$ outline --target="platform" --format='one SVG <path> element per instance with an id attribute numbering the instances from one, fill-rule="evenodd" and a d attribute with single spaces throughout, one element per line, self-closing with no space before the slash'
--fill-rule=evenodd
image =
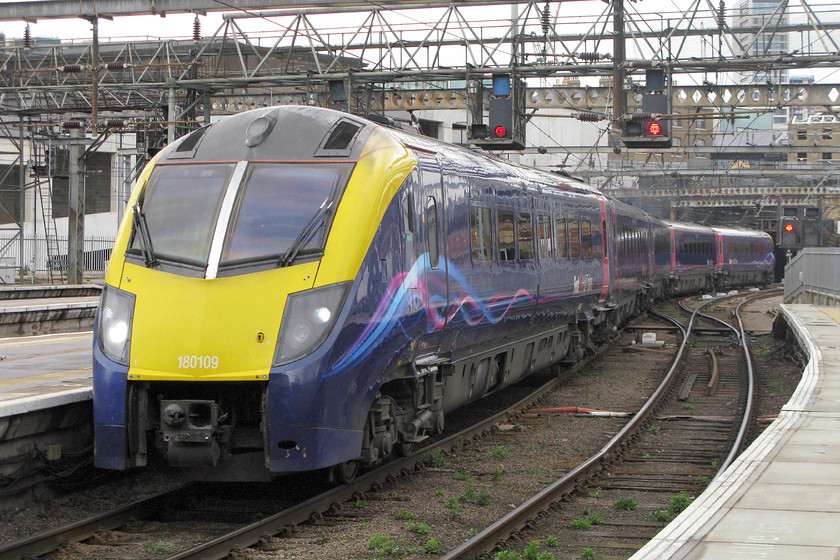
<path id="1" fill-rule="evenodd" d="M 815 307 L 810 305 L 782 305 L 779 310 L 809 360 L 796 391 L 777 418 L 729 468 L 719 477 L 679 516 L 633 556 L 631 560 L 696 559 L 835 560 L 840 557 L 840 412 L 840 309 Z"/>
<path id="2" fill-rule="evenodd" d="M 8 338 L 0 339 L 0 418 L 91 399 L 92 353 L 92 333 L 85 333 Z"/>
<path id="3" fill-rule="evenodd" d="M 45 297 L 33 299 L 0 299 L 0 337 L 45 334 L 60 332 L 74 332 L 91 329 L 100 299 L 98 295 L 88 295 L 84 296 L 60 297 Z"/>

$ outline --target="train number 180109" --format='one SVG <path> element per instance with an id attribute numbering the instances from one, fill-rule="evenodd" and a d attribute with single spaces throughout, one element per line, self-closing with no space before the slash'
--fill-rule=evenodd
<path id="1" fill-rule="evenodd" d="M 219 366 L 219 356 L 210 356 L 182 355 L 177 357 L 180 370 L 181 369 L 217 369 Z"/>

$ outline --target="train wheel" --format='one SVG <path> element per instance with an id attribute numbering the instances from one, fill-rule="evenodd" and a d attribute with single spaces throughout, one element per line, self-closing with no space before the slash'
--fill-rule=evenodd
<path id="1" fill-rule="evenodd" d="M 353 481 L 359 472 L 359 465 L 358 461 L 352 460 L 334 466 L 334 475 L 336 480 L 340 483 L 347 484 Z"/>
<path id="2" fill-rule="evenodd" d="M 410 455 L 414 450 L 414 443 L 401 441 L 396 445 L 395 450 L 397 455 L 403 457 Z"/>

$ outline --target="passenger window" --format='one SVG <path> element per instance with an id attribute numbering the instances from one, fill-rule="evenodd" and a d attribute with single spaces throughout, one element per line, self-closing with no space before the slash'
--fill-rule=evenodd
<path id="1" fill-rule="evenodd" d="M 549 216 L 545 215 L 537 215 L 538 241 L 538 250 L 540 259 L 549 259 L 553 258 L 554 251 L 553 248 L 551 230 L 551 221 Z"/>
<path id="2" fill-rule="evenodd" d="M 493 247 L 491 210 L 488 208 L 473 206 L 470 209 L 470 216 L 472 257 L 474 261 L 487 261 L 492 260 L 493 255 L 492 251 Z"/>
<path id="3" fill-rule="evenodd" d="M 557 252 L 559 258 L 567 258 L 567 245 L 566 224 L 566 220 L 563 218 L 555 218 L 554 222 L 555 236 L 557 244 Z"/>
<path id="4" fill-rule="evenodd" d="M 570 256 L 573 258 L 578 258 L 581 254 L 581 244 L 579 222 L 577 219 L 571 219 L 568 221 L 569 231 L 569 238 Z"/>
<path id="5" fill-rule="evenodd" d="M 412 195 L 409 193 L 402 199 L 403 222 L 405 234 L 410 234 L 414 232 Z M 411 241 L 410 237 L 408 240 Z"/>
<path id="6" fill-rule="evenodd" d="M 514 220 L 514 215 L 512 211 L 506 210 L 499 210 L 497 213 L 497 230 L 499 253 L 499 260 L 504 261 L 508 261 L 515 260 L 515 243 Z"/>
<path id="7" fill-rule="evenodd" d="M 591 222 L 587 220 L 581 220 L 581 239 L 582 253 L 585 258 L 591 258 L 593 253 L 592 248 Z"/>
<path id="8" fill-rule="evenodd" d="M 428 234 L 428 247 L 430 266 L 435 269 L 439 266 L 438 224 L 437 220 L 436 201 L 434 197 L 430 196 L 427 198 L 426 213 L 426 219 Z"/>
<path id="9" fill-rule="evenodd" d="M 518 228 L 519 254 L 521 260 L 533 260 L 535 255 L 534 247 L 533 226 L 533 222 L 531 214 L 525 213 L 518 213 Z"/>

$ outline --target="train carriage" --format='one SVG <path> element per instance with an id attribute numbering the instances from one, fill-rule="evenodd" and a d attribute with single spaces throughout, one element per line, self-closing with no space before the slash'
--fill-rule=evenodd
<path id="1" fill-rule="evenodd" d="M 116 241 L 95 326 L 94 359 L 95 463 L 114 470 L 142 466 L 158 456 L 195 478 L 255 480 L 289 472 L 326 469 L 341 481 L 354 477 L 357 469 L 408 451 L 431 433 L 442 430 L 446 413 L 542 368 L 579 358 L 660 292 L 666 269 L 672 291 L 707 288 L 716 266 L 714 256 L 694 254 L 713 233 L 709 228 L 657 221 L 572 179 L 504 163 L 493 158 L 328 109 L 286 106 L 260 109 L 225 118 L 172 143 L 154 158 L 138 181 Z"/>
<path id="2" fill-rule="evenodd" d="M 716 283 L 718 287 L 723 288 L 736 286 L 766 284 L 772 280 L 775 264 L 775 257 L 773 241 L 769 234 L 743 228 L 716 227 L 712 227 L 716 236 L 717 252 Z"/>
<path id="3" fill-rule="evenodd" d="M 709 290 L 713 290 L 717 258 L 715 233 L 710 227 L 694 224 L 668 221 L 664 221 L 665 225 L 671 230 L 672 238 L 672 273 L 668 283 L 667 292 L 672 295 Z"/>

